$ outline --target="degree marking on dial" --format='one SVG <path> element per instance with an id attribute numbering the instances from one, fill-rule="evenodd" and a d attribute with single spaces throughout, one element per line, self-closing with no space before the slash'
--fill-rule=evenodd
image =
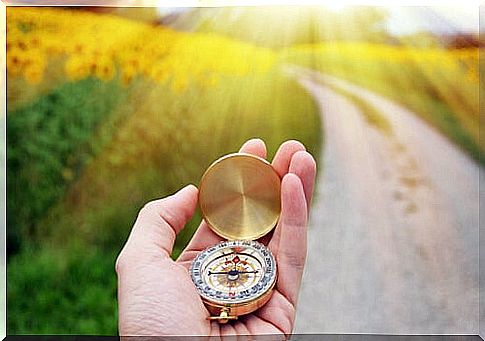
<path id="1" fill-rule="evenodd" d="M 192 269 L 192 278 L 197 288 L 202 296 L 215 301 L 237 303 L 247 301 L 259 296 L 270 288 L 276 277 L 276 264 L 270 250 L 266 250 L 264 246 L 252 241 L 227 241 L 206 249 L 196 257 L 193 264 L 200 264 L 198 273 L 195 266 Z M 236 279 L 228 280 L 227 272 L 236 270 L 240 280 Z M 243 255 L 237 252 L 234 247 L 243 247 Z M 209 272 L 219 272 L 220 274 L 209 275 Z M 233 262 L 232 260 L 237 256 L 240 261 Z"/>
<path id="2" fill-rule="evenodd" d="M 255 252 L 251 252 L 251 254 L 245 252 L 237 254 L 240 256 L 247 256 L 252 258 L 256 260 L 260 265 L 262 268 L 262 265 L 259 259 L 258 259 L 252 254 Z M 214 258 L 211 262 L 213 262 L 225 256 L 224 253 L 223 255 L 219 255 L 219 256 Z M 263 257 L 262 257 L 263 259 L 265 258 Z"/>

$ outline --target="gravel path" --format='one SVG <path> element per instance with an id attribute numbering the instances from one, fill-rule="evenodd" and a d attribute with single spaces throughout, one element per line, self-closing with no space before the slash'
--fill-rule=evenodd
<path id="1" fill-rule="evenodd" d="M 339 79 L 298 68 L 291 68 L 291 73 L 307 91 L 312 94 L 320 108 L 325 139 L 319 167 L 319 184 L 310 221 L 308 257 L 299 301 L 295 333 L 440 333 L 465 333 L 476 334 L 478 330 L 478 191 L 479 166 L 445 138 L 407 109 L 367 90 Z M 367 123 L 358 108 L 341 95 L 334 92 L 323 84 L 332 84 L 351 92 L 375 106 L 391 122 L 393 133 L 388 136 Z"/>

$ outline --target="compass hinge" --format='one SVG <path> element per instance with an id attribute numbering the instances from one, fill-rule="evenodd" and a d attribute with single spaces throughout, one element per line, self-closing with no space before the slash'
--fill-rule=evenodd
<path id="1" fill-rule="evenodd" d="M 221 308 L 219 316 L 211 316 L 206 319 L 211 320 L 216 320 L 220 323 L 226 323 L 230 320 L 236 320 L 237 318 L 237 316 L 233 316 L 229 315 L 230 311 L 230 308 L 224 307 L 225 308 Z"/>

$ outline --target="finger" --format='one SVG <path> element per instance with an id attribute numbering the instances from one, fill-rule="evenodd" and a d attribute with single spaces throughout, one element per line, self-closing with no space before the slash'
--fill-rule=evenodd
<path id="1" fill-rule="evenodd" d="M 259 139 L 250 139 L 243 144 L 239 151 L 239 152 L 251 154 L 265 159 L 267 154 L 266 146 L 263 140 Z"/>
<path id="2" fill-rule="evenodd" d="M 290 162 L 288 171 L 298 176 L 302 182 L 306 200 L 307 204 L 307 213 L 309 213 L 314 187 L 316 172 L 316 163 L 313 157 L 308 152 L 304 151 L 296 151 L 292 156 Z M 281 230 L 276 229 L 271 237 L 270 241 L 271 249 L 277 252 L 280 239 L 280 234 Z"/>
<path id="3" fill-rule="evenodd" d="M 294 140 L 288 140 L 281 144 L 276 153 L 271 164 L 281 178 L 288 173 L 291 161 L 294 154 L 298 152 L 305 151 L 305 146 L 301 142 Z M 279 232 L 277 230 L 273 232 L 266 235 L 258 240 L 265 245 L 268 245 L 272 241 L 274 248 L 279 238 Z"/>
<path id="4" fill-rule="evenodd" d="M 306 200 L 307 204 L 307 210 L 310 210 L 314 187 L 315 182 L 316 170 L 316 163 L 312 155 L 305 151 L 299 151 L 292 155 L 291 161 L 289 167 L 289 172 L 295 174 L 299 177 L 302 182 Z"/>
<path id="5" fill-rule="evenodd" d="M 281 178 L 288 172 L 291 160 L 294 154 L 299 151 L 306 151 L 305 146 L 301 142 L 294 140 L 290 140 L 281 144 L 274 157 L 272 163 L 273 167 Z"/>
<path id="6" fill-rule="evenodd" d="M 135 253 L 140 252 L 142 253 L 153 248 L 157 248 L 168 257 L 171 254 L 176 236 L 183 228 L 187 222 L 194 214 L 197 203 L 198 189 L 193 185 L 188 185 L 173 195 L 162 199 L 152 201 L 148 203 L 141 209 L 127 242 L 122 252 L 127 250 Z"/>
<path id="7" fill-rule="evenodd" d="M 199 227 L 190 241 L 188 245 L 176 261 L 187 267 L 191 264 L 190 263 L 197 254 L 209 246 L 214 245 L 224 240 L 223 238 L 214 233 L 204 221 L 202 221 Z M 239 151 L 245 153 L 252 154 L 260 157 L 265 158 L 267 153 L 265 143 L 260 139 L 252 139 L 245 142 L 242 146 Z"/>
<path id="8" fill-rule="evenodd" d="M 289 173 L 283 178 L 281 191 L 282 203 L 282 210 L 280 220 L 277 227 L 280 231 L 280 239 L 276 255 L 278 267 L 278 276 L 277 289 L 288 299 L 291 304 L 296 305 L 302 275 L 306 257 L 307 243 L 307 206 L 302 182 L 296 174 Z"/>

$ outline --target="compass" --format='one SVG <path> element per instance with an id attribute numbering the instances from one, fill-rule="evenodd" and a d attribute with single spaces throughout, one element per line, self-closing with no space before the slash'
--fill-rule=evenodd
<path id="1" fill-rule="evenodd" d="M 256 240 L 271 231 L 277 223 L 280 213 L 280 178 L 269 162 L 261 158 L 246 153 L 235 153 L 224 156 L 213 163 L 203 175 L 199 188 L 199 203 L 203 217 L 209 227 L 217 234 L 226 240 L 205 249 L 196 256 L 190 267 L 190 274 L 197 291 L 211 314 L 210 319 L 225 323 L 242 315 L 250 313 L 261 307 L 270 299 L 277 275 L 277 267 L 275 259 L 270 250 L 264 245 Z"/>

